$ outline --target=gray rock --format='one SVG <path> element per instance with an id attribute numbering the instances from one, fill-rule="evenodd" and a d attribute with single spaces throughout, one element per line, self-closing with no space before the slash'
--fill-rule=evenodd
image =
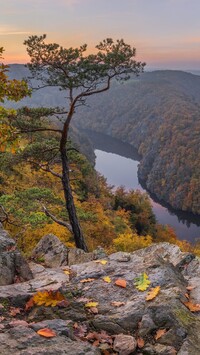
<path id="1" fill-rule="evenodd" d="M 54 268 L 66 265 L 70 265 L 74 264 L 83 263 L 93 259 L 94 257 L 93 253 L 85 253 L 83 250 L 75 248 L 67 248 L 56 236 L 52 234 L 48 234 L 42 238 L 34 249 L 32 253 L 32 258 L 37 262 L 42 262 L 48 267 Z"/>
<path id="2" fill-rule="evenodd" d="M 32 253 L 32 257 L 37 261 L 40 262 L 44 262 L 44 263 L 47 267 L 51 267 L 53 268 L 68 264 L 68 249 L 56 236 L 52 234 L 48 234 L 42 238 L 34 249 Z"/>
<path id="3" fill-rule="evenodd" d="M 30 269 L 28 264 L 22 256 L 17 248 L 14 239 L 10 238 L 6 231 L 2 229 L 2 226 L 0 226 L 0 286 L 12 284 L 16 282 L 31 280 L 33 276 Z"/>
<path id="4" fill-rule="evenodd" d="M 200 313 L 193 313 L 183 304 L 185 300 L 186 286 L 192 283 L 197 286 L 200 284 L 199 259 L 191 257 L 186 257 L 189 253 L 182 253 L 177 246 L 166 243 L 160 243 L 147 248 L 130 253 L 127 258 L 123 257 L 124 253 L 116 253 L 109 256 L 105 265 L 91 261 L 80 264 L 70 265 L 70 276 L 64 273 L 65 266 L 57 268 L 48 268 L 32 263 L 31 267 L 33 271 L 34 279 L 20 284 L 0 287 L 0 298 L 8 299 L 16 302 L 21 299 L 22 306 L 26 298 L 38 290 L 50 289 L 55 290 L 59 289 L 66 297 L 69 302 L 69 306 L 65 308 L 53 307 L 34 307 L 28 314 L 26 319 L 37 323 L 35 327 L 44 326 L 58 328 L 58 336 L 61 340 L 65 337 L 68 345 L 71 337 L 72 350 L 68 347 L 69 353 L 73 355 L 73 334 L 71 334 L 71 323 L 85 324 L 88 330 L 100 332 L 104 330 L 116 338 L 120 334 L 131 336 L 140 335 L 145 340 L 145 346 L 140 353 L 147 354 L 172 355 L 176 350 L 178 355 L 200 355 Z M 142 292 L 137 289 L 134 284 L 136 277 L 140 276 L 145 271 L 151 282 L 150 287 L 161 286 L 160 293 L 151 301 L 146 301 L 148 289 Z M 97 302 L 98 313 L 94 313 L 84 306 L 89 301 Z M 30 341 L 30 347 L 20 340 L 18 346 L 25 346 L 23 355 L 31 353 L 33 345 Z M 127 283 L 126 288 L 115 285 L 115 281 L 120 278 L 125 279 Z M 44 354 L 46 345 L 41 344 L 41 353 L 39 343 L 37 343 L 35 354 Z M 155 332 L 160 329 L 166 329 L 166 333 L 155 341 Z M 190 291 L 191 297 L 198 299 L 198 288 Z M 49 354 L 60 352 L 56 344 L 52 349 L 48 348 Z M 103 279 L 104 275 L 110 277 L 112 283 L 106 283 Z M 90 282 L 79 282 L 88 278 L 95 278 Z M 113 301 L 123 303 L 118 307 L 112 304 Z M 46 350 L 52 340 L 47 340 Z M 5 331 L 9 337 L 11 330 Z M 181 260 L 187 260 L 186 264 L 181 262 Z M 183 269 L 178 266 L 186 265 Z M 38 326 L 38 321 L 42 322 Z M 12 348 L 10 344 L 11 353 Z"/>
<path id="5" fill-rule="evenodd" d="M 115 338 L 113 346 L 114 351 L 116 351 L 120 354 L 118 355 L 128 355 L 132 354 L 135 350 L 137 346 L 137 343 L 134 337 L 128 335 L 120 334 L 115 337 Z"/>
<path id="6" fill-rule="evenodd" d="M 0 354 L 3 355 L 7 355 L 13 353 L 16 355 L 56 355 L 54 354 L 61 355 L 69 354 L 72 355 L 100 355 L 100 351 L 94 347 L 89 344 L 84 342 L 71 340 L 71 339 L 64 335 L 58 335 L 52 338 L 46 338 L 39 335 L 32 329 L 27 327 L 20 326 L 11 329 L 5 333 L 0 333 L 0 345 L 1 343 Z"/>

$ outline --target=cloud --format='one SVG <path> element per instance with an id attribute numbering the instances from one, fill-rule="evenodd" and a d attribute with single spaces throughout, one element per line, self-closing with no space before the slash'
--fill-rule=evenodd
<path id="1" fill-rule="evenodd" d="M 10 36 L 17 35 L 26 35 L 31 33 L 28 31 L 23 31 L 13 28 L 9 26 L 0 26 L 0 36 L 8 36 L 12 35 Z"/>

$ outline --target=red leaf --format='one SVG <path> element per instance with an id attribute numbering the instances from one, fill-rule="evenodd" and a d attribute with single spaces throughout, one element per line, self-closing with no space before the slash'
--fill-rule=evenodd
<path id="1" fill-rule="evenodd" d="M 126 280 L 122 279 L 118 279 L 115 281 L 115 285 L 120 286 L 118 287 L 126 288 L 126 283 L 127 285 Z"/>
<path id="2" fill-rule="evenodd" d="M 52 330 L 48 328 L 43 328 L 39 330 L 38 329 L 37 334 L 38 334 L 44 337 L 50 338 L 51 337 L 55 337 L 56 335 L 56 333 Z"/>

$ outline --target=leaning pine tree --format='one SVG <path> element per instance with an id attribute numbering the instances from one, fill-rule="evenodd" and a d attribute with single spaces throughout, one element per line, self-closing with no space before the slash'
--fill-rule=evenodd
<path id="1" fill-rule="evenodd" d="M 112 79 L 123 80 L 128 80 L 132 74 L 139 75 L 143 70 L 145 64 L 134 60 L 136 49 L 125 43 L 122 39 L 115 42 L 109 38 L 101 42 L 96 46 L 97 50 L 97 54 L 84 55 L 88 46 L 85 44 L 79 48 L 73 48 L 65 49 L 57 43 L 45 43 L 46 35 L 40 36 L 30 36 L 24 43 L 27 47 L 27 51 L 31 59 L 28 67 L 32 74 L 32 78 L 37 79 L 40 84 L 38 88 L 51 87 L 56 87 L 66 92 L 66 107 L 63 113 L 65 116 L 61 129 L 59 129 L 60 137 L 59 149 L 62 166 L 62 170 L 61 177 L 65 200 L 71 228 L 75 241 L 76 247 L 80 248 L 87 251 L 87 247 L 80 226 L 77 216 L 73 198 L 72 190 L 70 185 L 68 153 L 66 145 L 68 140 L 69 132 L 69 128 L 77 106 L 83 105 L 89 96 L 107 91 L 110 87 Z"/>

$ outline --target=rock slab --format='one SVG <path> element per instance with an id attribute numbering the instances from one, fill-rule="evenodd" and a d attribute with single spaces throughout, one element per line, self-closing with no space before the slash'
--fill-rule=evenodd
<path id="1" fill-rule="evenodd" d="M 3 229 L 0 223 L 0 286 L 14 284 L 12 283 L 18 282 L 27 281 L 33 278 L 32 273 L 28 264 L 21 254 L 17 248 L 14 239 L 10 238 L 7 232 Z"/>

